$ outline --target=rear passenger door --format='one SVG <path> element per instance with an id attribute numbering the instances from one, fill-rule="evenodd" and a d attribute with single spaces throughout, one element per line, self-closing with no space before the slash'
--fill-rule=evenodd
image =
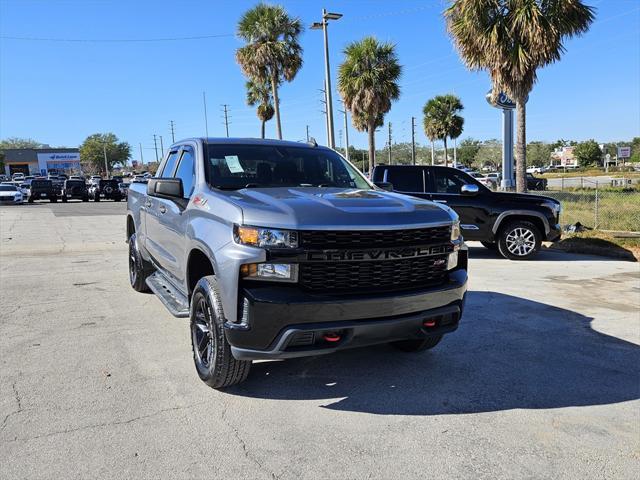
<path id="1" fill-rule="evenodd" d="M 418 197 L 427 198 L 425 191 L 425 181 L 426 177 L 424 173 L 424 167 L 410 166 L 387 166 L 384 172 L 384 176 L 382 181 L 392 183 L 394 191 L 401 193 Z"/>
<path id="2" fill-rule="evenodd" d="M 489 196 L 491 192 L 469 175 L 455 168 L 441 167 L 429 167 L 426 182 L 429 198 L 435 202 L 445 204 L 454 210 L 459 216 L 463 235 L 466 240 L 484 240 L 492 236 L 490 229 Z M 462 186 L 470 184 L 477 185 L 479 189 L 478 193 L 474 195 L 465 195 L 461 193 Z"/>

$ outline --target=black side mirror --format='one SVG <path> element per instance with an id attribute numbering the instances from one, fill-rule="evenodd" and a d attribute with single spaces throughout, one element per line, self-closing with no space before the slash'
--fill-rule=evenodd
<path id="1" fill-rule="evenodd" d="M 379 182 L 374 182 L 375 185 L 380 188 L 387 191 L 393 191 L 393 184 L 389 182 L 385 182 L 381 181 Z"/>
<path id="2" fill-rule="evenodd" d="M 183 186 L 181 178 L 150 178 L 147 184 L 147 194 L 150 196 L 165 198 L 172 200 L 183 199 Z"/>

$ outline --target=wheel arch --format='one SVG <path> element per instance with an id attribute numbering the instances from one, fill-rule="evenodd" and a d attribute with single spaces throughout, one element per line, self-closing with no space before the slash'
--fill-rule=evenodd
<path id="1" fill-rule="evenodd" d="M 198 281 L 203 277 L 209 275 L 214 275 L 216 270 L 213 262 L 209 256 L 200 247 L 194 246 L 188 253 L 186 267 L 186 280 L 188 296 L 190 297 Z"/>
<path id="2" fill-rule="evenodd" d="M 126 230 L 126 242 L 128 243 L 129 239 L 136 231 L 135 227 L 135 223 L 132 215 L 128 213 L 127 217 Z"/>
<path id="3" fill-rule="evenodd" d="M 541 235 L 545 238 L 547 237 L 550 231 L 550 227 L 547 219 L 542 213 L 528 210 L 512 210 L 501 213 L 498 217 L 492 228 L 493 234 L 497 235 L 502 227 L 513 221 L 519 220 L 532 222 L 540 231 Z"/>

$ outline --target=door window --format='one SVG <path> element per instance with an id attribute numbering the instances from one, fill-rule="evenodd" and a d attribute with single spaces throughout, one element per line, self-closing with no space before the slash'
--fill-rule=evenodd
<path id="1" fill-rule="evenodd" d="M 460 194 L 463 185 L 471 184 L 478 185 L 471 177 L 463 172 L 435 167 L 434 171 L 435 193 L 454 194 Z"/>
<path id="2" fill-rule="evenodd" d="M 400 167 L 398 168 L 388 168 L 387 173 L 387 181 L 393 184 L 393 189 L 397 191 L 406 192 L 424 193 L 424 178 L 422 168 L 404 167 Z"/>
<path id="3" fill-rule="evenodd" d="M 156 177 L 172 177 L 174 173 L 175 169 L 179 156 L 179 150 L 175 150 L 170 152 L 168 157 L 164 163 L 157 171 Z"/>
<path id="4" fill-rule="evenodd" d="M 190 198 L 194 187 L 195 179 L 194 159 L 193 150 L 191 147 L 186 147 L 183 151 L 178 167 L 175 174 L 175 178 L 181 178 L 182 180 L 184 194 L 184 198 Z"/>

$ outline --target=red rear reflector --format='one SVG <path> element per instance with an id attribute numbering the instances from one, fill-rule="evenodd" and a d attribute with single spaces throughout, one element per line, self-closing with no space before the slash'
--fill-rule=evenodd
<path id="1" fill-rule="evenodd" d="M 426 327 L 435 327 L 436 325 L 436 321 L 434 320 L 426 320 L 428 321 L 424 321 L 423 324 Z"/>

